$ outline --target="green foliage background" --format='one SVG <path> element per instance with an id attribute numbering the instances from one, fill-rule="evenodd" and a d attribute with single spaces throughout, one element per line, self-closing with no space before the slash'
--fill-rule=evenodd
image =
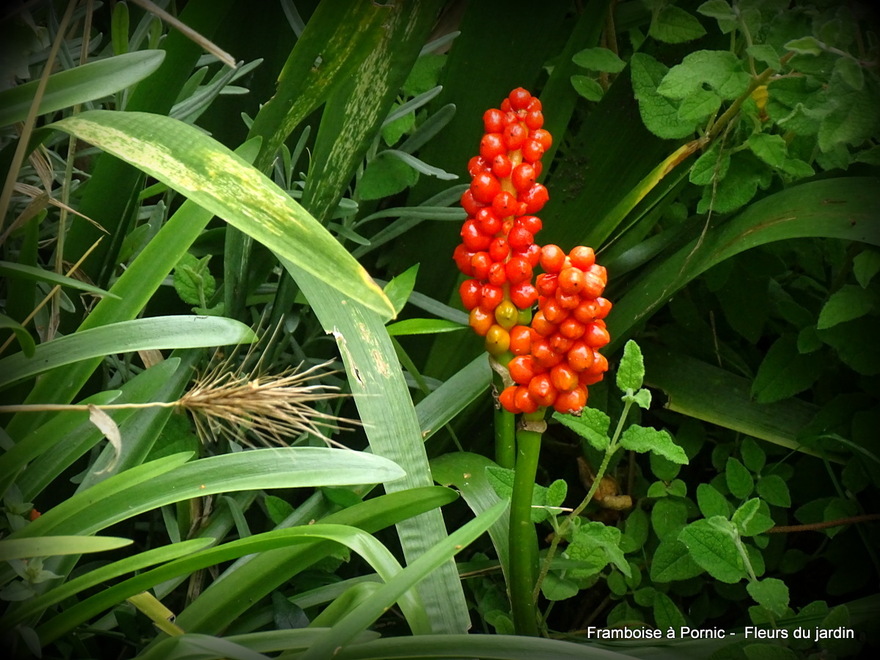
<path id="1" fill-rule="evenodd" d="M 444 2 L 238 2 L 158 3 L 201 36 L 196 40 L 134 4 L 44 3 L 3 19 L 0 161 L 3 165 L 0 315 L 0 488 L 3 498 L 0 581 L 4 643 L 20 657 L 140 657 L 330 657 L 409 657 L 582 657 L 586 644 L 597 657 L 850 657 L 877 643 L 878 515 L 880 397 L 880 179 L 880 32 L 871 3 L 812 0 L 592 0 L 574 3 Z M 609 359 L 616 376 L 593 388 L 584 416 L 549 420 L 531 510 L 541 541 L 540 640 L 512 635 L 507 506 L 514 475 L 493 462 L 491 372 L 457 299 L 458 275 L 451 258 L 464 212 L 457 206 L 482 129 L 481 115 L 519 85 L 538 95 L 555 145 L 545 156 L 542 181 L 550 190 L 541 242 L 593 246 L 609 273 Z M 244 379 L 331 363 L 313 382 L 346 395 L 308 402 L 319 415 L 356 419 L 355 429 L 332 434 L 331 446 L 307 428 L 281 438 L 283 446 L 254 450 L 258 437 L 238 427 L 210 439 L 179 409 L 131 405 L 178 401 L 207 369 L 225 359 Z M 751 624 L 778 630 L 852 627 L 857 640 L 668 639 L 654 645 L 583 640 L 586 626 L 740 631 Z M 232 54 L 236 68 L 223 64 L 209 42 Z"/>

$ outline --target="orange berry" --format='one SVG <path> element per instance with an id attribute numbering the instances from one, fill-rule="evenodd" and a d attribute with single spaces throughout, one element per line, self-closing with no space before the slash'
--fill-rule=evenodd
<path id="1" fill-rule="evenodd" d="M 531 396 L 527 387 L 522 385 L 518 385 L 514 397 L 514 402 L 517 408 L 523 413 L 530 413 L 538 411 L 539 406 Z"/>
<path id="2" fill-rule="evenodd" d="M 513 381 L 518 384 L 523 385 L 527 385 L 536 374 L 533 359 L 531 355 L 522 355 L 512 358 L 508 364 L 508 370 Z"/>
<path id="3" fill-rule="evenodd" d="M 587 392 L 584 386 L 579 386 L 570 391 L 559 394 L 553 405 L 554 409 L 562 414 L 579 414 L 586 404 L 587 398 Z"/>
<path id="4" fill-rule="evenodd" d="M 582 246 L 578 246 L 570 250 L 569 257 L 573 266 L 582 270 L 586 270 L 592 266 L 595 262 L 595 254 L 592 248 Z"/>
<path id="5" fill-rule="evenodd" d="M 600 320 L 586 325 L 583 340 L 585 344 L 593 348 L 600 348 L 606 345 L 610 342 L 610 336 L 602 321 Z"/>
<path id="6" fill-rule="evenodd" d="M 510 336 L 510 351 L 518 356 L 526 355 L 530 352 L 531 344 L 531 329 L 526 325 L 516 325 L 509 330 Z"/>
<path id="7" fill-rule="evenodd" d="M 560 290 L 566 294 L 579 294 L 585 285 L 585 273 L 580 268 L 572 266 L 573 267 L 563 268 L 558 277 L 558 282 Z"/>
<path id="8" fill-rule="evenodd" d="M 534 401 L 541 407 L 552 406 L 557 397 L 558 393 L 551 381 L 550 374 L 546 373 L 535 375 L 528 384 L 528 391 Z"/>
<path id="9" fill-rule="evenodd" d="M 469 318 L 469 324 L 479 336 L 485 336 L 492 325 L 494 321 L 494 315 L 480 307 L 476 307 L 470 311 Z"/>
<path id="10" fill-rule="evenodd" d="M 486 334 L 485 347 L 487 352 L 496 357 L 504 353 L 508 350 L 510 342 L 510 336 L 506 329 L 496 324 L 492 324 Z"/>
<path id="11" fill-rule="evenodd" d="M 499 401 L 505 410 L 514 414 L 521 412 L 517 407 L 514 400 L 517 388 L 514 384 L 513 386 L 509 386 L 503 390 L 499 396 Z"/>
<path id="12" fill-rule="evenodd" d="M 568 392 L 575 388 L 578 384 L 578 375 L 567 363 L 562 363 L 553 367 L 550 372 L 551 381 L 556 389 L 562 392 Z"/>
<path id="13" fill-rule="evenodd" d="M 594 358 L 594 352 L 592 348 L 588 346 L 582 341 L 576 341 L 571 347 L 566 354 L 566 358 L 567 362 L 575 372 L 580 372 L 588 369 L 593 366 Z"/>
<path id="14" fill-rule="evenodd" d="M 562 269 L 566 254 L 559 246 L 552 244 L 541 247 L 540 267 L 547 273 L 558 273 Z"/>
<path id="15" fill-rule="evenodd" d="M 470 279 L 463 281 L 459 288 L 459 292 L 463 305 L 467 310 L 471 310 L 479 305 L 481 300 L 481 291 L 482 287 L 478 281 L 474 279 Z"/>
<path id="16" fill-rule="evenodd" d="M 530 309 L 538 299 L 538 292 L 529 280 L 513 284 L 510 288 L 510 297 L 513 303 L 521 310 Z"/>

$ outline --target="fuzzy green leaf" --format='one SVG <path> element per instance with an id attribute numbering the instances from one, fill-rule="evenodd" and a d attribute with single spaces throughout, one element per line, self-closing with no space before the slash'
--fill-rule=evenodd
<path id="1" fill-rule="evenodd" d="M 736 15 L 729 3 L 724 0 L 708 0 L 697 8 L 697 12 L 705 16 L 711 17 L 716 19 L 722 33 L 726 34 L 732 31 L 736 27 L 737 23 Z"/>
<path id="2" fill-rule="evenodd" d="M 851 285 L 845 285 L 830 296 L 820 312 L 817 326 L 820 330 L 829 328 L 839 324 L 859 318 L 870 312 L 875 307 L 875 300 L 871 293 L 859 286 Z"/>
<path id="3" fill-rule="evenodd" d="M 750 81 L 750 75 L 743 70 L 742 63 L 738 57 L 729 51 L 716 51 L 700 50 L 686 56 L 679 65 L 673 66 L 664 77 L 657 89 L 658 93 L 670 99 L 683 99 L 694 93 L 704 85 L 711 87 L 724 99 L 734 99 L 745 91 Z"/>
<path id="4" fill-rule="evenodd" d="M 688 508 L 684 501 L 679 498 L 666 497 L 656 501 L 651 512 L 651 524 L 658 537 L 662 540 L 676 538 L 681 530 L 685 527 L 688 516 Z"/>
<path id="5" fill-rule="evenodd" d="M 631 574 L 631 569 L 620 548 L 621 533 L 619 529 L 596 522 L 579 525 L 574 534 L 568 551 L 571 555 L 572 546 L 588 549 L 596 547 L 601 549 L 608 561 L 612 563 L 628 578 Z"/>
<path id="6" fill-rule="evenodd" d="M 649 36 L 662 42 L 674 44 L 681 43 L 697 39 L 706 34 L 706 30 L 696 18 L 681 8 L 671 5 L 666 5 L 656 16 L 649 27 Z"/>
<path id="7" fill-rule="evenodd" d="M 752 152 L 760 159 L 772 167 L 778 168 L 782 168 L 787 159 L 787 144 L 782 136 L 773 134 L 763 133 L 755 133 L 748 138 L 747 143 Z"/>
<path id="8" fill-rule="evenodd" d="M 624 348 L 624 352 L 616 376 L 616 382 L 619 389 L 624 392 L 628 390 L 635 391 L 642 387 L 645 373 L 643 357 L 641 350 L 637 343 L 632 340 L 628 340 Z"/>
<path id="9" fill-rule="evenodd" d="M 396 194 L 415 184 L 418 179 L 418 173 L 410 166 L 398 158 L 392 156 L 386 152 L 381 152 L 368 165 L 362 177 L 358 183 L 358 194 L 362 200 L 376 200 Z"/>
<path id="10" fill-rule="evenodd" d="M 822 44 L 814 37 L 810 36 L 806 36 L 801 38 L 791 40 L 783 45 L 786 50 L 801 54 L 819 56 L 823 51 Z"/>
<path id="11" fill-rule="evenodd" d="M 751 389 L 752 394 L 759 403 L 772 403 L 792 396 L 809 388 L 820 375 L 823 364 L 812 355 L 805 355 L 798 352 L 796 335 L 783 335 L 771 345 L 760 365 Z"/>
<path id="12" fill-rule="evenodd" d="M 765 578 L 765 579 L 748 583 L 746 586 L 748 592 L 757 603 L 777 616 L 782 617 L 786 615 L 789 603 L 789 591 L 785 583 L 778 579 L 774 578 Z"/>
<path id="13" fill-rule="evenodd" d="M 726 498 L 715 488 L 711 485 L 706 483 L 701 483 L 697 488 L 697 503 L 701 513 L 706 518 L 710 518 L 714 516 L 721 516 L 727 519 L 730 515 L 731 508 Z"/>
<path id="14" fill-rule="evenodd" d="M 652 581 L 662 583 L 688 579 L 703 573 L 702 567 L 694 561 L 686 545 L 674 537 L 660 542 L 651 559 L 650 577 Z"/>
<path id="15" fill-rule="evenodd" d="M 754 44 L 746 48 L 746 52 L 755 59 L 773 69 L 778 71 L 782 67 L 779 56 L 775 48 L 769 44 Z"/>
<path id="16" fill-rule="evenodd" d="M 733 496 L 739 499 L 744 499 L 750 495 L 754 486 L 754 482 L 751 474 L 747 468 L 737 459 L 733 457 L 728 457 L 725 470 L 725 477 L 728 488 Z"/>
<path id="17" fill-rule="evenodd" d="M 660 629 L 664 629 L 672 628 L 678 630 L 687 623 L 683 615 L 672 599 L 666 594 L 660 591 L 656 591 L 654 596 L 652 608 L 656 626 Z"/>
<path id="18" fill-rule="evenodd" d="M 693 560 L 718 581 L 733 584 L 746 577 L 745 565 L 734 540 L 736 531 L 731 522 L 719 516 L 708 519 L 700 519 L 690 524 L 681 531 L 678 538 L 687 548 Z"/>
<path id="19" fill-rule="evenodd" d="M 787 508 L 791 506 L 791 498 L 788 486 L 785 480 L 780 475 L 771 474 L 760 478 L 757 483 L 756 490 L 759 496 L 769 504 Z"/>
<path id="20" fill-rule="evenodd" d="M 604 95 L 605 91 L 599 83 L 594 79 L 584 75 L 572 75 L 570 80 L 573 87 L 578 94 L 589 101 L 597 102 L 601 100 Z"/>
<path id="21" fill-rule="evenodd" d="M 624 69 L 627 64 L 616 54 L 607 48 L 596 47 L 594 48 L 588 48 L 578 52 L 572 58 L 573 62 L 581 67 L 594 71 L 614 73 L 618 73 Z"/>
<path id="22" fill-rule="evenodd" d="M 866 288 L 877 273 L 880 272 L 880 251 L 868 248 L 864 250 L 854 257 L 853 262 L 853 273 L 860 286 Z"/>
<path id="23" fill-rule="evenodd" d="M 604 451 L 608 446 L 610 439 L 607 435 L 611 420 L 604 412 L 593 408 L 584 408 L 580 416 L 566 415 L 554 413 L 553 418 L 576 433 L 581 437 L 587 440 L 591 446 L 600 451 Z"/>
<path id="24" fill-rule="evenodd" d="M 762 511 L 767 509 L 766 505 L 758 498 L 752 498 L 741 505 L 734 513 L 731 520 L 737 527 L 739 533 L 743 536 L 755 536 L 764 532 L 774 526 L 774 521 Z"/>
<path id="25" fill-rule="evenodd" d="M 658 430 L 648 427 L 632 425 L 623 433 L 620 442 L 621 447 L 641 453 L 650 451 L 658 454 L 669 460 L 682 465 L 688 464 L 688 459 L 683 449 L 675 444 L 669 433 L 664 430 Z"/>
<path id="26" fill-rule="evenodd" d="M 759 444 L 753 438 L 745 438 L 740 447 L 740 452 L 742 460 L 746 467 L 754 473 L 760 473 L 764 466 L 766 461 L 766 454 Z"/>
<path id="27" fill-rule="evenodd" d="M 640 113 L 645 127 L 660 138 L 669 139 L 683 138 L 692 135 L 698 126 L 696 121 L 683 121 L 678 115 L 679 104 L 658 93 L 658 86 L 669 70 L 666 66 L 647 54 L 635 53 L 631 59 L 630 68 L 634 95 L 638 101 Z"/>

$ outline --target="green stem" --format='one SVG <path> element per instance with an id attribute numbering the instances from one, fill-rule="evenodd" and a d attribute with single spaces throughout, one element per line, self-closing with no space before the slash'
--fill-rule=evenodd
<path id="1" fill-rule="evenodd" d="M 601 463 L 589 490 L 585 497 L 581 502 L 563 521 L 554 535 L 547 553 L 541 564 L 540 571 L 535 583 L 533 594 L 533 599 L 537 599 L 542 584 L 548 572 L 561 540 L 564 539 L 574 521 L 588 505 L 594 496 L 606 472 L 611 459 L 618 449 L 618 443 L 631 407 L 633 402 L 631 398 L 624 396 L 624 408 L 619 419 L 618 424 L 606 450 Z M 630 397 L 633 392 L 629 391 Z"/>
<path id="2" fill-rule="evenodd" d="M 500 467 L 508 469 L 514 469 L 516 462 L 515 417 L 516 416 L 501 407 L 495 409 L 494 418 L 495 440 L 496 462 Z"/>
<path id="3" fill-rule="evenodd" d="M 517 634 L 538 636 L 537 613 L 533 591 L 537 569 L 537 537 L 534 525 L 531 521 L 531 509 L 533 492 L 540 452 L 541 433 L 531 430 L 521 429 L 516 432 L 517 456 L 514 482 L 510 512 L 510 528 L 509 532 L 510 554 L 510 580 L 509 587 L 514 625 Z"/>

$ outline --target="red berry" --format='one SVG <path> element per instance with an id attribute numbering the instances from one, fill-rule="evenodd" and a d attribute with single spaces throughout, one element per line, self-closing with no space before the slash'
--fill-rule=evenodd
<path id="1" fill-rule="evenodd" d="M 500 109 L 493 108 L 485 111 L 483 115 L 484 128 L 486 133 L 499 133 L 503 130 L 504 124 L 504 114 Z"/>
<path id="2" fill-rule="evenodd" d="M 472 219 L 468 219 L 464 223 L 460 232 L 463 242 L 468 249 L 474 252 L 487 249 L 492 241 L 491 236 L 481 232 L 476 222 Z"/>
<path id="3" fill-rule="evenodd" d="M 610 311 L 612 307 L 612 303 L 607 299 L 603 297 L 597 297 L 595 300 L 595 304 L 598 309 L 595 315 L 595 319 L 603 319 L 607 316 Z"/>
<path id="4" fill-rule="evenodd" d="M 473 216 L 481 232 L 491 236 L 496 234 L 502 229 L 502 221 L 495 213 L 491 206 L 481 207 Z"/>
<path id="5" fill-rule="evenodd" d="M 508 241 L 510 246 L 513 250 L 522 251 L 528 248 L 529 245 L 533 243 L 534 239 L 533 234 L 523 227 L 519 226 L 514 226 L 510 231 L 508 235 Z"/>
<path id="6" fill-rule="evenodd" d="M 591 267 L 595 262 L 595 255 L 593 249 L 585 246 L 577 246 L 570 251 L 569 255 L 572 265 L 581 270 L 585 271 Z"/>
<path id="7" fill-rule="evenodd" d="M 493 159 L 491 168 L 494 175 L 500 179 L 510 176 L 513 170 L 512 164 L 509 158 L 504 154 L 499 154 Z"/>
<path id="8" fill-rule="evenodd" d="M 482 286 L 476 279 L 469 279 L 462 282 L 459 288 L 459 292 L 463 305 L 467 310 L 471 310 L 479 305 L 481 300 L 481 292 Z"/>
<path id="9" fill-rule="evenodd" d="M 587 394 L 586 390 L 583 386 L 579 386 L 572 390 L 559 394 L 553 406 L 556 411 L 562 414 L 579 414 L 586 404 L 587 398 Z"/>
<path id="10" fill-rule="evenodd" d="M 524 160 L 533 163 L 540 160 L 544 153 L 544 148 L 539 141 L 532 139 L 527 139 L 522 147 L 522 153 Z"/>
<path id="11" fill-rule="evenodd" d="M 540 144 L 544 151 L 548 150 L 552 145 L 552 137 L 548 130 L 538 129 L 531 133 L 530 134 L 530 138 Z"/>
<path id="12" fill-rule="evenodd" d="M 489 162 L 492 162 L 495 157 L 503 154 L 507 151 L 502 133 L 487 133 L 482 138 L 480 144 L 480 155 Z"/>
<path id="13" fill-rule="evenodd" d="M 531 130 L 535 130 L 539 129 L 543 126 L 544 118 L 541 109 L 532 109 L 530 103 L 530 107 L 525 117 L 526 126 Z"/>
<path id="14" fill-rule="evenodd" d="M 507 282 L 505 267 L 505 263 L 502 261 L 495 261 L 489 267 L 486 279 L 492 284 L 501 287 Z"/>
<path id="15" fill-rule="evenodd" d="M 510 108 L 514 110 L 525 110 L 529 105 L 532 99 L 532 95 L 528 91 L 521 87 L 519 87 L 511 91 L 508 96 Z"/>
<path id="16" fill-rule="evenodd" d="M 514 215 L 518 209 L 518 203 L 516 198 L 512 193 L 505 191 L 500 191 L 494 198 L 492 202 L 492 207 L 499 217 L 504 218 Z"/>
<path id="17" fill-rule="evenodd" d="M 575 267 L 563 268 L 558 277 L 559 288 L 563 293 L 570 294 L 579 294 L 585 285 L 585 275 L 583 271 Z"/>
<path id="18" fill-rule="evenodd" d="M 519 192 L 527 191 L 536 181 L 536 176 L 534 167 L 528 163 L 521 163 L 512 169 L 511 178 L 511 182 L 514 188 Z"/>
<path id="19" fill-rule="evenodd" d="M 600 296 L 604 290 L 605 282 L 591 267 L 585 274 L 585 279 L 584 286 L 581 292 L 581 296 L 587 298 L 596 298 Z"/>
<path id="20" fill-rule="evenodd" d="M 556 353 L 563 354 L 569 350 L 573 344 L 572 340 L 567 338 L 560 333 L 556 332 L 548 338 L 551 347 Z"/>
<path id="21" fill-rule="evenodd" d="M 513 256 L 507 263 L 505 268 L 508 281 L 512 284 L 516 284 L 528 280 L 530 281 L 532 276 L 532 267 L 526 259 L 520 256 Z"/>
<path id="22" fill-rule="evenodd" d="M 533 318 L 531 326 L 541 337 L 548 337 L 556 331 L 557 326 L 546 319 L 542 311 L 538 311 Z"/>
<path id="23" fill-rule="evenodd" d="M 583 341 L 589 346 L 593 348 L 600 348 L 606 345 L 610 342 L 610 336 L 602 321 L 596 321 L 586 325 Z"/>
<path id="24" fill-rule="evenodd" d="M 511 352 L 518 356 L 525 356 L 530 352 L 531 344 L 531 330 L 528 326 L 522 325 L 515 325 L 510 331 L 510 348 Z"/>
<path id="25" fill-rule="evenodd" d="M 528 279 L 511 286 L 510 291 L 510 297 L 512 302 L 521 310 L 529 309 L 534 305 L 538 298 L 538 292 Z"/>
<path id="26" fill-rule="evenodd" d="M 501 191 L 501 187 L 497 178 L 489 172 L 483 172 L 476 175 L 472 181 L 470 187 L 474 199 L 485 204 L 491 204 L 495 196 Z"/>
<path id="27" fill-rule="evenodd" d="M 525 228 L 534 235 L 542 229 L 542 222 L 539 217 L 532 215 L 524 215 L 516 219 L 515 223 Z"/>
<path id="28" fill-rule="evenodd" d="M 582 299 L 576 294 L 569 294 L 562 291 L 561 287 L 557 289 L 554 297 L 561 306 L 565 309 L 571 311 L 578 307 Z"/>
<path id="29" fill-rule="evenodd" d="M 532 355 L 519 355 L 508 362 L 508 370 L 513 381 L 518 384 L 523 385 L 528 385 L 529 381 L 535 376 L 535 372 Z"/>
<path id="30" fill-rule="evenodd" d="M 464 244 L 460 244 L 454 249 L 453 258 L 459 270 L 467 276 L 473 276 L 473 269 L 471 263 L 474 253 L 468 250 Z"/>
<path id="31" fill-rule="evenodd" d="M 504 146 L 510 151 L 515 151 L 521 148 L 528 136 L 528 129 L 519 122 L 508 125 L 504 130 L 503 135 Z"/>
<path id="32" fill-rule="evenodd" d="M 495 237 L 490 243 L 488 251 L 493 261 L 498 262 L 502 262 L 507 259 L 510 253 L 510 248 L 507 239 L 503 237 Z"/>
<path id="33" fill-rule="evenodd" d="M 492 311 L 499 305 L 504 298 L 503 291 L 501 287 L 491 284 L 484 284 L 481 291 L 481 300 L 480 307 L 487 311 Z"/>
<path id="34" fill-rule="evenodd" d="M 532 354 L 535 364 L 545 369 L 550 369 L 563 361 L 563 355 L 553 350 L 548 340 L 544 338 L 536 340 L 533 337 L 532 346 Z"/>
<path id="35" fill-rule="evenodd" d="M 469 216 L 473 217 L 483 205 L 474 198 L 473 193 L 470 188 L 463 193 L 460 201 L 461 205 Z"/>
<path id="36" fill-rule="evenodd" d="M 559 273 L 563 266 L 566 256 L 563 250 L 557 245 L 552 244 L 541 247 L 541 255 L 540 264 L 543 270 L 547 273 Z"/>
<path id="37" fill-rule="evenodd" d="M 540 295 L 547 297 L 554 297 L 558 285 L 557 281 L 557 277 L 555 274 L 543 273 L 536 278 L 536 286 Z"/>
<path id="38" fill-rule="evenodd" d="M 526 203 L 526 212 L 530 214 L 534 214 L 540 211 L 549 199 L 549 194 L 546 188 L 541 184 L 536 183 L 527 191 L 520 196 L 519 201 Z"/>
<path id="39" fill-rule="evenodd" d="M 582 299 L 573 312 L 573 317 L 583 324 L 592 323 L 597 318 L 598 310 L 598 306 L 595 300 L 589 299 Z"/>
<path id="40" fill-rule="evenodd" d="M 539 406 L 531 396 L 527 387 L 521 385 L 517 387 L 514 397 L 515 406 L 523 413 L 532 413 L 538 410 Z"/>
<path id="41" fill-rule="evenodd" d="M 594 351 L 582 341 L 576 341 L 569 350 L 566 355 L 566 360 L 573 370 L 579 372 L 587 370 L 593 365 L 594 359 Z"/>
<path id="42" fill-rule="evenodd" d="M 494 317 L 492 313 L 485 310 L 480 307 L 476 307 L 470 311 L 469 318 L 469 324 L 479 336 L 485 336 L 489 329 L 494 324 Z"/>
<path id="43" fill-rule="evenodd" d="M 540 258 L 540 247 L 534 243 L 530 243 L 524 251 L 520 251 L 522 255 L 526 257 L 529 262 L 532 266 L 534 268 L 538 266 Z"/>
<path id="44" fill-rule="evenodd" d="M 488 253 L 489 252 L 481 251 L 473 254 L 471 261 L 471 275 L 480 280 L 486 280 L 492 263 L 493 263 Z"/>
<path id="45" fill-rule="evenodd" d="M 556 389 L 562 392 L 568 392 L 575 388 L 578 384 L 578 375 L 567 363 L 562 363 L 552 368 L 550 372 L 551 381 Z"/>
<path id="46" fill-rule="evenodd" d="M 545 302 L 541 305 L 541 310 L 548 321 L 558 325 L 568 317 L 569 311 L 560 305 L 558 301 L 554 298 L 547 298 Z"/>
<path id="47" fill-rule="evenodd" d="M 552 405 L 556 399 L 558 393 L 551 381 L 549 373 L 543 373 L 532 378 L 528 385 L 528 391 L 534 401 L 541 407 L 546 407 Z"/>
<path id="48" fill-rule="evenodd" d="M 503 408 L 509 412 L 515 414 L 521 412 L 516 406 L 514 398 L 517 390 L 517 386 L 509 386 L 503 390 L 499 396 L 499 401 Z"/>
<path id="49" fill-rule="evenodd" d="M 581 338 L 585 332 L 585 324 L 578 320 L 572 315 L 565 319 L 559 326 L 559 332 L 561 334 L 569 339 L 574 340 Z"/>
<path id="50" fill-rule="evenodd" d="M 474 156 L 469 160 L 468 165 L 468 171 L 471 177 L 486 169 L 486 163 L 485 159 L 481 156 Z"/>

